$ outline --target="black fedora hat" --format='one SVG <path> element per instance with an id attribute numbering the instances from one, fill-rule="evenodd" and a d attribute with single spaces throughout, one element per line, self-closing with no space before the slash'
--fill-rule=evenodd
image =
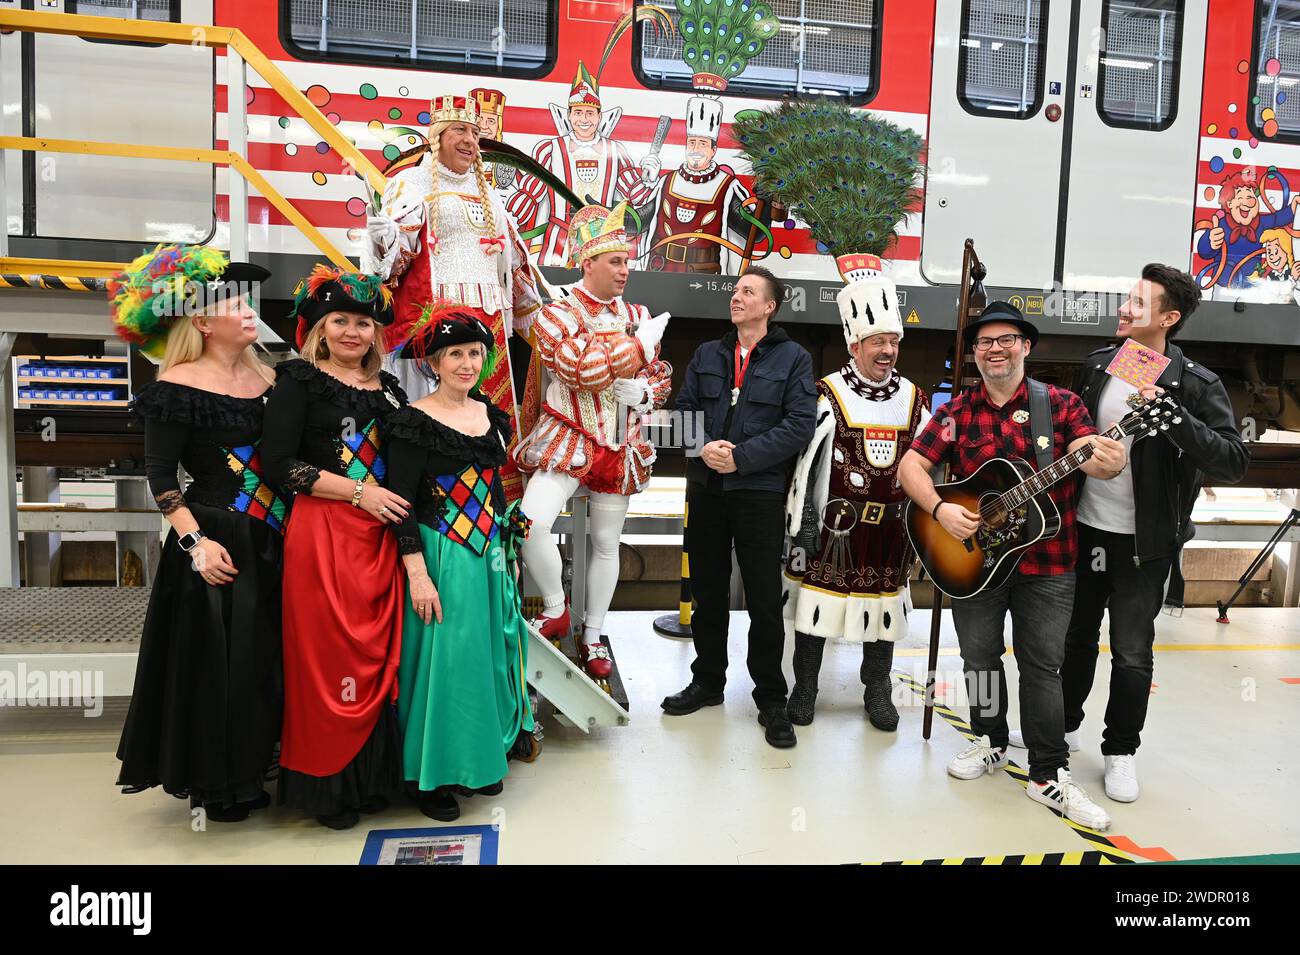
<path id="1" fill-rule="evenodd" d="M 989 303 L 979 317 L 970 320 L 964 332 L 964 342 L 966 347 L 973 350 L 974 341 L 981 327 L 985 325 L 1000 322 L 1014 325 L 1027 339 L 1031 346 L 1036 345 L 1039 337 L 1039 329 L 1025 318 L 1019 309 L 1006 301 L 995 301 Z"/>

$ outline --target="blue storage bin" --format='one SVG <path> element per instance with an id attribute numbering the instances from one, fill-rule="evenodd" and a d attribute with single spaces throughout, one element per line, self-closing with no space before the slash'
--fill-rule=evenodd
<path id="1" fill-rule="evenodd" d="M 87 377 L 87 370 L 83 367 L 75 367 L 71 369 L 71 377 L 78 379 L 83 379 Z"/>
<path id="2" fill-rule="evenodd" d="M 112 390 L 102 389 L 98 391 L 98 398 L 102 401 L 108 401 L 115 400 L 117 396 Z"/>
<path id="3" fill-rule="evenodd" d="M 32 366 L 29 363 L 18 366 L 18 374 L 21 376 L 26 376 L 33 373 L 31 370 Z"/>
<path id="4" fill-rule="evenodd" d="M 58 400 L 72 400 L 73 396 L 73 391 L 69 388 L 60 388 L 57 393 Z"/>
<path id="5" fill-rule="evenodd" d="M 32 399 L 33 389 L 29 388 L 19 388 L 18 391 L 19 400 L 28 401 Z"/>

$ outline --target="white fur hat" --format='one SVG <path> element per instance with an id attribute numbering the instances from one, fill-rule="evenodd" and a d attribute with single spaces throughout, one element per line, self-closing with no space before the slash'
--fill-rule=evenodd
<path id="1" fill-rule="evenodd" d="M 846 342 L 849 345 L 877 334 L 894 333 L 902 339 L 904 330 L 899 311 L 896 286 L 892 280 L 878 274 L 862 278 L 845 285 L 837 294 L 837 301 Z"/>

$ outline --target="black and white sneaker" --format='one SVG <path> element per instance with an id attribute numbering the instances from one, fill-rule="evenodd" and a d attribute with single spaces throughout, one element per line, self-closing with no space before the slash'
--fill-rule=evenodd
<path id="1" fill-rule="evenodd" d="M 1112 820 L 1105 811 L 1091 800 L 1086 791 L 1072 781 L 1068 769 L 1060 768 L 1057 772 L 1057 779 L 1038 783 L 1032 780 L 1028 781 L 1026 792 L 1030 798 L 1047 806 L 1079 825 L 1101 832 L 1109 830 Z"/>

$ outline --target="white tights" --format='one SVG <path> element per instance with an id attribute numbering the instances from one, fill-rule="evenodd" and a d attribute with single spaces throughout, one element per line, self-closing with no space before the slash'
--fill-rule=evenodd
<path id="1" fill-rule="evenodd" d="M 568 475 L 539 470 L 528 479 L 521 506 L 524 514 L 533 522 L 529 537 L 522 546 L 523 560 L 532 578 L 541 590 L 544 603 L 548 610 L 563 609 L 562 561 L 557 542 L 552 533 L 554 522 L 581 482 Z M 629 503 L 627 495 L 590 492 L 588 528 L 592 547 L 588 570 L 585 608 L 576 608 L 584 617 L 584 643 L 597 642 L 618 581 L 619 571 L 619 541 Z"/>

